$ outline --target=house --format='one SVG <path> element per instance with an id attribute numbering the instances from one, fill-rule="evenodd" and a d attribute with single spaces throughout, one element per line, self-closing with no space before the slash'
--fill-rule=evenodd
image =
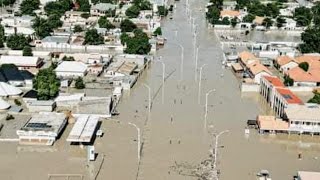
<path id="1" fill-rule="evenodd" d="M 62 61 L 64 62 L 60 63 L 54 71 L 55 71 L 58 77 L 70 78 L 77 77 L 84 77 L 87 73 L 87 65 L 81 62 L 73 61 Z"/>
<path id="2" fill-rule="evenodd" d="M 254 62 L 259 59 L 252 53 L 248 51 L 242 51 L 242 52 L 238 54 L 238 55 L 240 59 L 240 63 L 245 69 L 246 67 L 246 66 L 253 62 Z"/>
<path id="3" fill-rule="evenodd" d="M 320 106 L 317 104 L 289 104 L 285 109 L 285 115 L 284 119 L 286 119 L 289 123 L 289 130 L 293 132 L 297 132 L 301 134 L 303 133 L 318 134 L 320 135 Z"/>
<path id="4" fill-rule="evenodd" d="M 220 16 L 223 20 L 223 18 L 227 18 L 231 19 L 236 17 L 236 18 L 240 19 L 241 12 L 240 11 L 232 10 L 223 10 L 221 11 L 220 12 Z"/>
<path id="5" fill-rule="evenodd" d="M 261 79 L 260 85 L 260 89 L 259 91 L 261 95 L 265 98 L 269 105 L 271 105 L 271 99 L 273 98 L 274 94 L 274 88 L 280 87 L 284 88 L 285 86 L 279 78 L 275 76 L 263 76 Z"/>
<path id="6" fill-rule="evenodd" d="M 253 80 L 254 78 L 254 82 L 257 84 L 260 84 L 261 78 L 261 77 L 266 76 L 271 76 L 272 74 L 272 72 L 265 66 L 260 63 L 261 62 L 255 61 L 257 62 L 254 62 L 248 65 L 248 71 L 247 71 L 249 75 Z"/>
<path id="7" fill-rule="evenodd" d="M 28 56 L 12 56 L 2 55 L 0 58 L 0 64 L 13 64 L 19 68 L 21 70 L 35 69 L 40 68 L 43 64 L 43 60 L 38 57 Z"/>
<path id="8" fill-rule="evenodd" d="M 98 116 L 90 115 L 73 115 L 76 119 L 76 121 L 68 136 L 66 140 L 67 142 L 76 143 L 90 143 L 96 132 L 99 118 Z"/>
<path id="9" fill-rule="evenodd" d="M 265 18 L 265 17 L 256 16 L 254 20 L 253 19 L 253 23 L 259 26 L 260 25 L 262 25 Z"/>
<path id="10" fill-rule="evenodd" d="M 73 113 L 76 114 L 80 114 L 93 115 L 101 117 L 108 118 L 112 116 L 113 104 L 113 100 L 111 96 L 105 97 L 94 97 L 86 96 L 81 99 L 81 100 L 72 110 Z"/>
<path id="11" fill-rule="evenodd" d="M 286 56 L 280 56 L 277 58 L 276 59 L 276 64 L 281 72 L 285 72 L 289 70 L 298 66 L 299 64 L 294 60 L 295 59 L 290 57 L 285 55 Z"/>
<path id="12" fill-rule="evenodd" d="M 70 93 L 59 93 L 55 100 L 57 108 L 59 108 L 59 110 L 70 110 L 78 104 L 82 99 L 85 95 L 84 93 L 68 94 Z"/>
<path id="13" fill-rule="evenodd" d="M 5 27 L 31 27 L 33 23 L 33 21 L 35 18 L 34 16 L 24 15 L 22 16 L 15 16 L 11 17 L 3 18 L 1 22 L 1 25 Z"/>
<path id="14" fill-rule="evenodd" d="M 294 19 L 290 18 L 285 18 L 285 22 L 282 28 L 282 29 L 287 30 L 296 30 L 297 28 L 297 23 Z"/>
<path id="15" fill-rule="evenodd" d="M 114 11 L 115 11 L 117 7 L 117 5 L 108 3 L 97 3 L 99 4 L 92 5 L 90 10 L 90 14 L 93 16 L 105 16 L 106 12 L 111 11 L 109 10 Z"/>
<path id="16" fill-rule="evenodd" d="M 26 36 L 30 36 L 32 39 L 34 36 L 35 32 L 33 28 L 29 27 L 4 27 L 4 32 L 5 36 L 8 36 L 16 34 L 21 34 Z"/>
<path id="17" fill-rule="evenodd" d="M 290 77 L 290 78 L 294 80 L 294 82 L 293 86 L 318 86 L 320 82 L 319 76 L 319 72 L 315 72 L 314 75 L 309 72 L 305 72 L 304 70 L 299 67 L 295 67 L 285 72 L 287 73 L 284 73 Z M 316 71 L 318 71 L 317 69 Z"/>
<path id="18" fill-rule="evenodd" d="M 53 145 L 57 138 L 62 132 L 67 123 L 67 117 L 64 113 L 42 112 L 38 114 L 33 114 L 31 118 L 25 123 L 23 127 L 22 127 L 18 130 L 16 132 L 19 137 L 19 143 L 21 144 L 34 145 Z"/>
<path id="19" fill-rule="evenodd" d="M 10 104 L 5 101 L 1 98 L 0 99 L 0 112 L 3 111 L 4 111 L 10 108 L 12 106 Z"/>
<path id="20" fill-rule="evenodd" d="M 12 67 L 2 68 L 4 67 L 0 68 L 0 73 L 2 73 L 5 78 L 7 83 L 14 86 L 19 87 L 25 86 L 25 82 L 23 77 L 18 69 L 14 67 Z"/>
<path id="21" fill-rule="evenodd" d="M 69 36 L 47 36 L 41 40 L 37 40 L 35 41 L 36 47 L 48 48 L 55 49 L 68 49 L 70 48 L 69 41 L 70 40 Z"/>
<path id="22" fill-rule="evenodd" d="M 296 180 L 316 180 L 320 179 L 320 172 L 316 172 L 304 171 L 298 171 L 297 176 L 298 179 Z"/>
<path id="23" fill-rule="evenodd" d="M 18 96 L 22 94 L 22 91 L 18 88 L 14 86 L 8 84 L 4 82 L 0 82 L 0 95 L 1 97 L 5 97 L 14 96 L 12 97 Z"/>

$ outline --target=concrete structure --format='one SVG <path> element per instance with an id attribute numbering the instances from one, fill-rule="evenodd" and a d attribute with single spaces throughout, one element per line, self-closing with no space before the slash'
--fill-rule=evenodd
<path id="1" fill-rule="evenodd" d="M 22 16 L 18 16 L 3 18 L 1 22 L 1 25 L 7 27 L 31 27 L 33 23 L 33 19 L 35 19 L 35 17 L 34 16 L 24 15 Z"/>
<path id="2" fill-rule="evenodd" d="M 58 97 L 57 96 L 55 100 L 57 108 L 64 110 L 70 110 L 80 102 L 85 95 L 84 93 L 69 94 L 67 93 L 60 93 Z"/>
<path id="3" fill-rule="evenodd" d="M 76 119 L 76 121 L 68 137 L 67 136 L 67 141 L 73 143 L 90 143 L 97 129 L 96 128 L 98 123 L 99 117 L 90 115 L 79 115 L 75 117 Z"/>
<path id="4" fill-rule="evenodd" d="M 320 134 L 320 106 L 317 104 L 303 104 L 305 105 L 297 104 L 289 104 L 285 109 L 285 119 L 288 120 L 290 128 L 289 127 L 290 131 L 301 133 Z"/>
<path id="5" fill-rule="evenodd" d="M 26 36 L 30 36 L 32 38 L 34 37 L 34 33 L 35 33 L 34 29 L 30 27 L 4 27 L 4 32 L 5 36 L 8 36 L 16 34 L 21 34 Z"/>
<path id="6" fill-rule="evenodd" d="M 72 112 L 75 114 L 80 114 L 93 115 L 101 117 L 108 118 L 112 116 L 113 104 L 113 100 L 111 96 L 107 97 L 83 97 L 79 103 L 75 106 Z"/>
<path id="7" fill-rule="evenodd" d="M 288 56 L 281 56 L 276 59 L 276 65 L 280 68 L 278 69 L 282 72 L 285 72 L 289 70 L 298 66 L 298 63 L 294 60 L 295 59 Z"/>
<path id="8" fill-rule="evenodd" d="M 277 116 L 282 117 L 284 116 L 284 111 L 286 107 L 290 104 L 303 104 L 302 100 L 292 93 L 288 88 L 284 87 L 283 83 L 276 77 L 271 77 L 265 76 L 261 78 L 260 88 L 260 92 L 261 94 L 266 100 L 271 107 L 273 109 Z"/>
<path id="9" fill-rule="evenodd" d="M 24 69 L 39 68 L 42 66 L 43 62 L 39 57 L 27 56 L 10 56 L 2 55 L 0 58 L 0 64 L 12 64 L 16 65 L 19 69 Z"/>
<path id="10" fill-rule="evenodd" d="M 69 47 L 69 42 L 70 38 L 67 36 L 48 36 L 40 40 L 35 41 L 36 48 L 37 47 L 49 48 L 60 49 L 65 49 Z"/>
<path id="11" fill-rule="evenodd" d="M 30 101 L 25 101 L 27 107 L 30 113 L 31 112 L 52 112 L 56 106 L 56 103 L 53 101 L 47 100 L 49 101 L 33 100 L 28 100 Z"/>
<path id="12" fill-rule="evenodd" d="M 97 3 L 99 4 L 92 5 L 90 10 L 90 14 L 94 16 L 105 16 L 106 12 L 115 10 L 117 7 L 117 5 L 108 3 Z"/>
<path id="13" fill-rule="evenodd" d="M 34 114 L 23 127 L 16 132 L 19 137 L 19 140 L 20 144 L 41 145 L 52 145 L 60 134 L 62 133 L 62 131 L 66 125 L 67 121 L 67 117 L 65 114 L 61 113 L 40 113 L 38 114 Z"/>
<path id="14" fill-rule="evenodd" d="M 0 82 L 0 96 L 2 97 L 17 96 L 21 95 L 22 93 L 22 91 L 20 89 L 8 84 L 4 82 Z"/>
<path id="15" fill-rule="evenodd" d="M 58 77 L 70 78 L 79 77 L 84 77 L 87 73 L 87 65 L 81 62 L 73 61 L 62 61 L 64 62 L 60 63 L 54 71 L 55 71 Z"/>
<path id="16" fill-rule="evenodd" d="M 258 61 L 256 61 L 252 63 L 247 66 L 248 67 L 248 71 L 247 71 L 252 79 L 253 79 L 256 84 L 259 84 L 261 80 L 261 77 L 266 76 L 271 76 L 272 74 L 273 73 L 269 71 L 268 68 L 263 65 Z"/>
<path id="17" fill-rule="evenodd" d="M 319 180 L 320 178 L 320 172 L 303 171 L 298 171 L 297 176 L 298 179 L 296 180 Z"/>
<path id="18" fill-rule="evenodd" d="M 5 101 L 1 98 L 0 99 L 0 111 L 3 111 L 8 109 L 12 106 L 10 104 Z"/>

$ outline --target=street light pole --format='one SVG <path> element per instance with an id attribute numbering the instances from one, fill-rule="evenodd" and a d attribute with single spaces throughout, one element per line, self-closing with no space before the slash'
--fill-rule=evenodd
<path id="1" fill-rule="evenodd" d="M 151 109 L 151 89 L 147 84 L 143 84 L 148 90 L 148 119 L 150 119 Z"/>
<path id="2" fill-rule="evenodd" d="M 204 121 L 205 119 L 204 123 L 204 127 L 206 130 L 207 125 L 207 121 L 208 107 L 208 97 L 210 94 L 211 93 L 217 91 L 214 89 L 209 90 L 206 94 L 205 110 L 205 114 Z"/>
<path id="3" fill-rule="evenodd" d="M 218 145 L 218 141 L 220 136 L 225 133 L 229 132 L 229 130 L 227 130 L 220 132 L 217 136 L 216 134 L 215 142 L 214 157 L 213 168 L 215 171 L 216 167 L 217 157 L 218 149 L 217 151 Z"/>
<path id="4" fill-rule="evenodd" d="M 137 148 L 138 161 L 138 165 L 140 163 L 140 159 L 141 147 L 141 142 L 140 137 L 141 139 L 140 134 L 140 128 L 135 124 L 130 122 L 127 124 L 134 126 L 136 128 L 137 132 L 138 143 Z"/>
<path id="5" fill-rule="evenodd" d="M 208 64 L 203 64 L 200 68 L 199 77 L 198 92 L 198 104 L 200 104 L 201 89 L 202 74 L 202 69 Z"/>
<path id="6" fill-rule="evenodd" d="M 197 81 L 197 76 L 198 62 L 198 58 L 199 48 L 198 46 L 196 50 L 195 63 L 195 81 Z"/>
<path id="7" fill-rule="evenodd" d="M 156 61 L 159 62 L 162 64 L 162 104 L 164 104 L 164 99 L 165 93 L 164 89 L 165 83 L 165 63 L 160 59 L 162 59 L 162 55 L 161 57 L 160 55 L 159 60 Z"/>
<path id="8" fill-rule="evenodd" d="M 184 48 L 181 44 L 177 43 L 178 45 L 181 49 L 181 56 L 180 71 L 180 81 L 184 80 L 183 79 L 183 72 L 184 58 Z"/>

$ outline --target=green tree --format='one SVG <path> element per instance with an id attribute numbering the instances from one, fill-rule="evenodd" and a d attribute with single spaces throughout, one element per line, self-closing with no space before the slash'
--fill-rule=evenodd
<path id="1" fill-rule="evenodd" d="M 230 25 L 230 21 L 228 17 L 224 17 L 221 22 L 223 25 Z"/>
<path id="2" fill-rule="evenodd" d="M 288 75 L 285 75 L 284 78 L 284 82 L 285 86 L 293 86 L 294 82 L 293 78 L 292 80 Z"/>
<path id="3" fill-rule="evenodd" d="M 33 56 L 32 50 L 30 46 L 25 46 L 23 49 L 23 56 Z"/>
<path id="4" fill-rule="evenodd" d="M 120 38 L 121 44 L 124 45 L 125 45 L 125 44 L 130 38 L 128 34 L 124 32 L 125 33 L 121 33 Z"/>
<path id="5" fill-rule="evenodd" d="M 37 89 L 37 99 L 42 100 L 47 100 L 52 99 L 57 96 L 58 92 L 59 92 L 60 82 L 57 77 L 52 67 L 44 69 L 40 69 L 38 73 L 34 79 L 33 80 L 33 87 L 36 91 Z"/>
<path id="6" fill-rule="evenodd" d="M 78 89 L 84 89 L 85 87 L 85 85 L 83 79 L 84 78 L 78 77 L 75 82 L 75 88 Z"/>
<path id="7" fill-rule="evenodd" d="M 238 19 L 235 17 L 231 19 L 231 25 L 233 28 L 237 25 L 238 21 L 237 23 Z"/>
<path id="8" fill-rule="evenodd" d="M 159 27 L 152 33 L 155 35 L 162 35 L 162 31 L 161 27 Z"/>
<path id="9" fill-rule="evenodd" d="M 47 19 L 41 18 L 37 16 L 33 21 L 33 25 L 32 26 L 35 31 L 35 33 L 39 38 L 43 38 L 47 36 L 50 36 L 50 34 L 52 31 L 52 29 L 50 24 Z"/>
<path id="10" fill-rule="evenodd" d="M 4 32 L 4 28 L 0 23 L 0 48 L 3 48 L 4 46 L 5 35 Z"/>
<path id="11" fill-rule="evenodd" d="M 313 53 L 315 52 L 320 53 L 320 27 L 318 27 L 314 26 L 314 27 L 307 28 L 301 35 L 301 39 L 303 42 L 303 43 L 299 45 L 299 48 L 302 53 Z"/>
<path id="12" fill-rule="evenodd" d="M 286 20 L 282 17 L 279 16 L 276 20 L 276 24 L 278 28 L 284 27 L 283 26 L 286 22 Z"/>
<path id="13" fill-rule="evenodd" d="M 307 26 L 311 23 L 312 19 L 313 18 L 312 13 L 310 8 L 307 8 L 303 6 L 301 7 L 296 8 L 293 15 L 294 19 L 295 20 L 297 21 L 297 25 L 300 26 Z"/>
<path id="14" fill-rule="evenodd" d="M 248 14 L 244 17 L 242 21 L 244 22 L 251 23 L 252 23 L 255 18 L 255 16 L 254 15 L 249 13 L 250 14 Z"/>
<path id="15" fill-rule="evenodd" d="M 222 10 L 223 2 L 223 0 L 211 0 L 209 1 L 214 4 L 212 5 L 216 7 L 221 10 Z"/>
<path id="16" fill-rule="evenodd" d="M 21 50 L 26 46 L 28 46 L 28 42 L 26 37 L 24 35 L 20 34 L 16 34 L 9 36 L 7 39 L 7 47 L 11 48 L 13 50 Z"/>
<path id="17" fill-rule="evenodd" d="M 137 27 L 131 20 L 127 19 L 126 19 L 122 21 L 121 20 L 120 27 L 121 31 L 124 32 L 131 32 L 137 28 Z"/>
<path id="18" fill-rule="evenodd" d="M 85 34 L 85 39 L 84 44 L 93 45 L 97 45 L 104 44 L 104 39 L 102 35 L 98 34 L 97 30 L 95 29 L 88 29 Z"/>
<path id="19" fill-rule="evenodd" d="M 151 10 L 152 8 L 152 4 L 147 0 L 133 0 L 133 4 L 139 8 L 141 10 Z"/>
<path id="20" fill-rule="evenodd" d="M 140 10 L 138 6 L 134 5 L 133 5 L 127 9 L 125 13 L 127 17 L 131 18 L 135 18 L 139 16 L 140 12 Z"/>
<path id="21" fill-rule="evenodd" d="M 308 103 L 313 103 L 320 104 L 320 93 L 316 91 L 312 92 L 314 93 L 314 95 L 310 100 L 309 98 Z"/>
<path id="22" fill-rule="evenodd" d="M 320 26 L 320 2 L 317 2 L 311 9 L 313 16 L 313 22 L 315 25 L 316 26 Z"/>
<path id="23" fill-rule="evenodd" d="M 299 67 L 305 71 L 306 72 L 307 72 L 309 68 L 309 64 L 306 62 L 301 62 L 299 65 Z"/>
<path id="24" fill-rule="evenodd" d="M 74 31 L 75 33 L 78 32 L 82 32 L 83 30 L 81 26 L 79 25 L 75 25 L 74 27 Z"/>
<path id="25" fill-rule="evenodd" d="M 73 5 L 71 0 L 60 0 L 56 1 L 52 1 L 47 3 L 44 8 L 45 11 L 48 16 L 55 14 L 62 16 L 66 11 L 71 10 Z"/>
<path id="26" fill-rule="evenodd" d="M 151 49 L 151 45 L 149 43 L 149 38 L 146 33 L 144 33 L 141 29 L 138 29 L 134 30 L 134 36 L 132 37 L 127 37 L 127 39 L 125 41 L 127 48 L 125 49 L 125 53 L 132 54 L 147 54 L 149 53 Z"/>
<path id="27" fill-rule="evenodd" d="M 40 1 L 38 0 L 23 0 L 21 4 L 20 5 L 20 10 L 21 14 L 30 15 L 34 15 L 34 10 L 39 9 Z"/>
<path id="28" fill-rule="evenodd" d="M 103 16 L 99 18 L 98 23 L 100 28 L 105 28 L 109 30 L 110 29 L 112 29 L 116 27 L 108 20 L 106 16 Z"/>
<path id="29" fill-rule="evenodd" d="M 89 0 L 79 0 L 75 1 L 80 5 L 80 8 L 77 10 L 79 11 L 86 12 L 90 12 L 91 4 L 90 6 Z"/>
<path id="30" fill-rule="evenodd" d="M 91 16 L 90 15 L 89 13 L 85 13 L 81 14 L 81 17 L 85 19 L 87 19 Z"/>
<path id="31" fill-rule="evenodd" d="M 50 28 L 53 29 L 60 27 L 64 24 L 63 23 L 60 19 L 60 16 L 56 14 L 52 15 L 51 15 L 48 17 L 47 24 L 49 24 Z"/>
<path id="32" fill-rule="evenodd" d="M 74 57 L 70 56 L 64 56 L 62 59 L 62 61 L 75 61 Z"/>
<path id="33" fill-rule="evenodd" d="M 268 18 L 265 18 L 262 23 L 262 25 L 266 27 L 267 29 L 273 25 L 273 23 L 272 19 Z"/>
<path id="34" fill-rule="evenodd" d="M 3 48 L 4 47 L 4 43 L 2 38 L 0 38 L 0 48 Z"/>
<path id="35" fill-rule="evenodd" d="M 208 21 L 212 24 L 216 24 L 217 21 L 218 23 L 220 16 L 220 11 L 217 7 L 213 6 L 209 6 L 208 8 L 208 12 L 206 13 L 206 17 Z"/>
<path id="36" fill-rule="evenodd" d="M 158 6 L 158 15 L 161 16 L 167 16 L 168 14 L 168 9 L 164 6 Z"/>

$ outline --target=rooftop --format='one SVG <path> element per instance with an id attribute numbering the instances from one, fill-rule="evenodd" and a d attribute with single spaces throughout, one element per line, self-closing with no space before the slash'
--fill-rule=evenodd
<path id="1" fill-rule="evenodd" d="M 294 94 L 289 89 L 285 88 L 276 88 L 276 91 L 286 100 L 288 104 L 303 104 L 302 100 Z"/>
<path id="2" fill-rule="evenodd" d="M 289 126 L 288 122 L 282 120 L 277 118 L 274 116 L 265 116 L 259 115 L 257 118 L 258 125 L 261 130 L 288 130 Z"/>
<path id="3" fill-rule="evenodd" d="M 304 71 L 304 70 L 299 67 L 294 67 L 296 68 L 293 68 L 287 71 L 286 74 L 296 82 L 315 82 L 316 80 L 314 76 L 311 76 L 313 75 L 309 73 Z"/>
<path id="4" fill-rule="evenodd" d="M 69 37 L 67 36 L 48 36 L 46 37 L 41 40 L 43 44 L 44 42 L 48 43 L 54 43 L 52 42 L 59 43 L 68 43 L 69 41 Z"/>
<path id="5" fill-rule="evenodd" d="M 17 66 L 37 66 L 40 62 L 40 61 L 39 57 L 27 56 L 10 56 L 2 55 L 0 59 L 0 64 L 15 64 Z"/>
<path id="6" fill-rule="evenodd" d="M 248 51 L 244 51 L 240 53 L 239 52 L 239 56 L 241 60 L 244 64 L 246 64 L 248 60 L 256 60 L 257 58 L 255 55 Z"/>
<path id="7" fill-rule="evenodd" d="M 96 129 L 96 127 L 98 123 L 99 118 L 97 116 L 85 115 L 79 115 L 76 119 L 76 121 L 67 139 L 68 142 L 90 142 Z"/>
<path id="8" fill-rule="evenodd" d="M 281 80 L 277 77 L 269 76 L 264 76 L 265 79 L 275 87 L 284 87 L 284 85 Z"/>
<path id="9" fill-rule="evenodd" d="M 18 88 L 8 84 L 4 82 L 0 82 L 0 96 L 16 96 L 22 94 L 22 91 Z"/>
<path id="10" fill-rule="evenodd" d="M 310 121 L 319 122 L 320 120 L 320 109 L 319 105 L 315 104 L 306 104 L 302 105 L 296 104 L 289 104 L 286 109 L 285 107 L 285 112 L 289 120 L 302 120 L 300 121 L 306 120 Z"/>
<path id="11" fill-rule="evenodd" d="M 279 65 L 281 66 L 287 64 L 292 61 L 294 62 L 296 61 L 292 58 L 288 56 L 279 56 L 276 60 Z"/>
<path id="12" fill-rule="evenodd" d="M 81 62 L 73 61 L 63 61 L 63 62 L 59 64 L 55 70 L 57 72 L 85 72 L 87 69 L 87 65 Z"/>
<path id="13" fill-rule="evenodd" d="M 298 171 L 298 175 L 300 179 L 301 180 L 319 180 L 320 178 L 320 172 L 314 172 L 302 171 Z"/>
<path id="14" fill-rule="evenodd" d="M 235 17 L 236 16 L 240 16 L 241 13 L 239 11 L 231 10 L 223 10 L 220 12 L 220 16 L 222 17 L 227 16 Z"/>
<path id="15" fill-rule="evenodd" d="M 272 72 L 265 66 L 260 63 L 261 62 L 256 61 L 256 62 L 249 64 L 248 67 L 252 73 L 252 74 L 256 75 L 264 71 L 265 72 L 271 75 L 272 75 Z"/>
<path id="16" fill-rule="evenodd" d="M 114 9 L 118 6 L 113 4 L 107 3 L 99 3 L 97 4 L 92 6 L 91 9 L 96 9 L 102 11 L 106 11 L 110 9 Z"/>

